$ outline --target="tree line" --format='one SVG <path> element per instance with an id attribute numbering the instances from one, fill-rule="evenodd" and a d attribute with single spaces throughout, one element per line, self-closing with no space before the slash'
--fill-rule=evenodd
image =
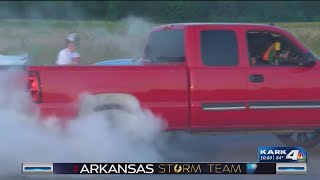
<path id="1" fill-rule="evenodd" d="M 13 18 L 18 19 L 52 19 L 103 20 L 117 20 L 131 15 L 146 18 L 152 21 L 161 22 L 190 22 L 194 21 L 201 22 L 216 22 L 220 21 L 233 22 L 277 22 L 320 21 L 320 1 L 0 1 L 0 19 L 9 19 Z"/>

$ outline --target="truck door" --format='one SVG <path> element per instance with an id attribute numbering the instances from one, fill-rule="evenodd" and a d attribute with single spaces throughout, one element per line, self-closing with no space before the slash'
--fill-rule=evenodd
<path id="1" fill-rule="evenodd" d="M 247 70 L 241 59 L 243 53 L 238 49 L 242 49 L 241 40 L 242 42 L 241 36 L 236 35 L 241 32 L 237 30 L 230 30 L 230 27 L 220 28 L 217 26 L 202 26 L 197 28 L 194 43 L 194 45 L 197 49 L 196 59 L 192 59 L 192 69 L 190 69 L 190 77 L 191 89 L 190 93 L 191 99 L 191 127 L 194 131 L 198 129 L 235 128 L 248 125 L 246 121 L 247 113 L 246 107 L 247 97 Z"/>
<path id="2" fill-rule="evenodd" d="M 255 122 L 256 126 L 261 128 L 292 129 L 292 127 L 300 129 L 320 125 L 320 82 L 319 73 L 320 75 L 319 62 L 314 66 L 306 67 L 301 65 L 304 60 L 312 56 L 307 57 L 308 50 L 303 48 L 294 37 L 282 31 L 274 32 L 266 30 L 247 30 L 247 38 L 249 51 L 248 58 L 251 63 L 248 72 L 248 92 L 249 120 Z M 273 53 L 266 54 L 267 49 L 277 41 L 279 49 L 274 49 Z"/>

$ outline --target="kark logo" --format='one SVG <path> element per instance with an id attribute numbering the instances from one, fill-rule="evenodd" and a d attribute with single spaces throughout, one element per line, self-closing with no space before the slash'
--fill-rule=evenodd
<path id="1" fill-rule="evenodd" d="M 260 154 L 269 154 L 282 155 L 286 155 L 286 153 L 287 155 L 286 150 L 260 150 Z"/>

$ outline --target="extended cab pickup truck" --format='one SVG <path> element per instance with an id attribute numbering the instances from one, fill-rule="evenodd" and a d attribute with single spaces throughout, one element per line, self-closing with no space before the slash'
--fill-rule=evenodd
<path id="1" fill-rule="evenodd" d="M 120 108 L 127 105 L 123 101 L 138 101 L 142 107 L 147 108 L 167 121 L 169 131 L 180 131 L 217 133 L 226 132 L 265 132 L 273 133 L 283 142 L 288 145 L 299 145 L 305 147 L 314 147 L 320 140 L 320 67 L 319 58 L 302 44 L 292 35 L 283 29 L 272 25 L 225 23 L 179 23 L 155 27 L 149 34 L 141 64 L 137 65 L 85 66 L 31 66 L 27 67 L 29 79 L 30 94 L 44 116 L 54 115 L 63 118 L 77 117 L 80 106 L 74 105 L 79 95 L 85 92 L 99 96 L 100 102 L 95 109 Z M 274 50 L 270 60 L 265 60 L 265 53 L 276 40 L 281 49 Z M 120 101 L 107 101 L 112 97 Z"/>

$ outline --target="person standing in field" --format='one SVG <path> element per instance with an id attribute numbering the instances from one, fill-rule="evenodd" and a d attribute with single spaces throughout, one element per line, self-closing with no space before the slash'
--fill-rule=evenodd
<path id="1" fill-rule="evenodd" d="M 78 46 L 79 46 L 80 39 L 76 33 L 71 33 L 73 34 L 70 34 L 66 37 L 65 42 L 66 47 L 59 52 L 57 57 L 56 64 L 59 65 L 66 65 L 79 64 L 80 62 L 80 53 L 76 51 Z"/>

